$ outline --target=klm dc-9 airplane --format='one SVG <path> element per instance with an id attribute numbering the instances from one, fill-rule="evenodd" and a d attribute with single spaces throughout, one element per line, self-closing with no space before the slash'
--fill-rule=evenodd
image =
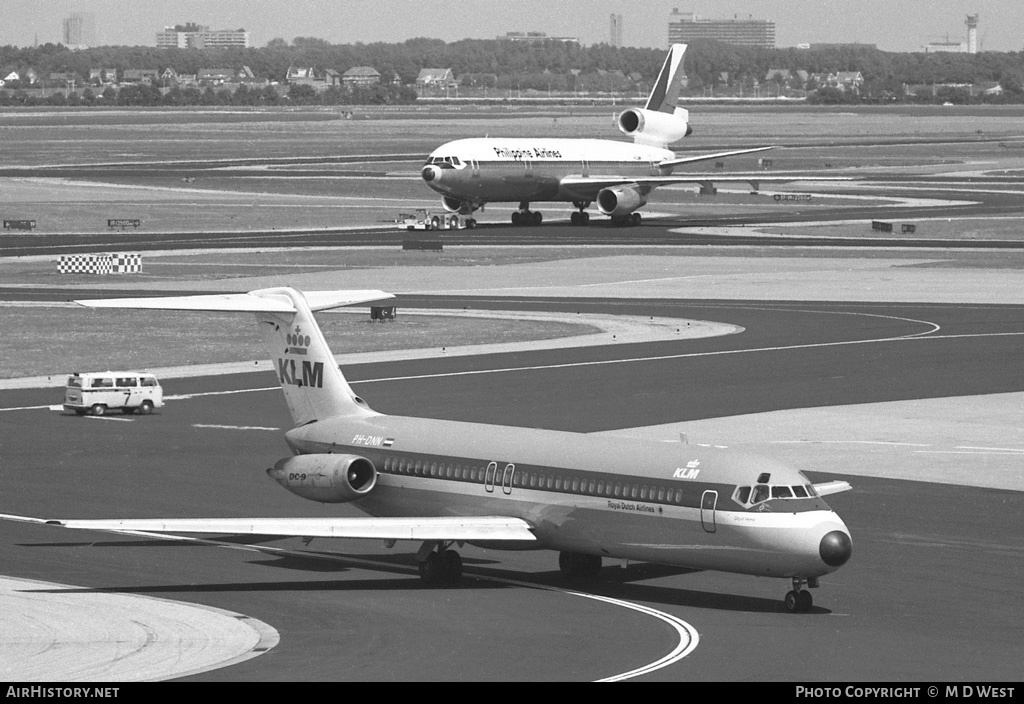
<path id="1" fill-rule="evenodd" d="M 642 219 L 638 209 L 645 205 L 653 188 L 670 183 L 752 182 L 752 178 L 672 176 L 674 167 L 771 149 L 762 147 L 680 158 L 668 146 L 692 133 L 688 111 L 678 105 L 685 44 L 672 45 L 644 108 L 627 109 L 617 117 L 618 130 L 633 138 L 633 143 L 598 139 L 469 138 L 448 142 L 431 153 L 420 174 L 428 186 L 441 194 L 444 209 L 462 215 L 470 227 L 476 225 L 472 213 L 490 202 L 518 202 L 520 207 L 512 215 L 513 225 L 541 225 L 542 212 L 529 209 L 532 202 L 571 202 L 578 210 L 571 215 L 572 224 L 587 224 L 590 218 L 586 208 L 596 202 L 599 211 L 617 225 L 639 225 Z"/>
<path id="2" fill-rule="evenodd" d="M 302 292 L 289 288 L 271 288 L 240 294 L 77 301 L 88 307 L 251 312 L 266 339 L 295 427 L 284 435 L 291 454 L 266 471 L 275 482 L 304 499 L 330 504 L 350 502 L 368 516 L 353 518 L 247 518 L 55 520 L 50 523 L 81 529 L 383 539 L 390 546 L 400 539 L 421 542 L 417 557 L 421 577 L 430 584 L 452 584 L 462 577 L 461 557 L 452 547 L 465 542 L 494 549 L 545 549 L 559 552 L 560 570 L 575 578 L 597 577 L 604 557 L 786 579 L 793 584 L 783 603 L 790 612 L 811 609 L 810 587 L 848 561 L 853 551 L 849 529 L 821 496 L 851 488 L 843 480 L 814 485 L 802 473 L 777 462 L 722 449 L 565 432 L 387 415 L 375 411 L 352 391 L 328 347 L 312 312 L 392 297 L 381 291 L 340 291 Z"/>

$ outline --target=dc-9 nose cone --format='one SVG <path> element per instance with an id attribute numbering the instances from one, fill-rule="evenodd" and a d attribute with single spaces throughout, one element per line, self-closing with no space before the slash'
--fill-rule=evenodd
<path id="1" fill-rule="evenodd" d="M 433 181 L 440 175 L 440 170 L 436 167 L 432 165 L 428 165 L 423 168 L 422 173 L 422 177 L 424 181 L 429 182 Z"/>
<path id="2" fill-rule="evenodd" d="M 849 535 L 845 532 L 836 530 L 829 532 L 821 539 L 819 547 L 819 553 L 822 560 L 828 565 L 832 567 L 838 567 L 846 563 L 852 555 L 852 541 Z"/>

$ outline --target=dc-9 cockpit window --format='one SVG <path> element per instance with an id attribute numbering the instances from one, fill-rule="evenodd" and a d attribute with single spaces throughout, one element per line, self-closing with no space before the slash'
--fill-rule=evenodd
<path id="1" fill-rule="evenodd" d="M 732 497 L 735 502 L 745 507 L 750 507 L 772 499 L 778 500 L 812 498 L 818 495 L 811 485 L 793 485 L 795 486 L 758 484 L 754 486 L 741 486 L 736 488 Z"/>

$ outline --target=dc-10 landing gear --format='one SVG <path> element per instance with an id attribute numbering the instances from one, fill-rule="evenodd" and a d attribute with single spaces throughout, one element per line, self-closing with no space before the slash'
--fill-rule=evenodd
<path id="1" fill-rule="evenodd" d="M 511 223 L 515 226 L 540 226 L 543 220 L 541 211 L 530 211 L 528 202 L 524 201 L 519 204 L 519 210 L 513 212 L 511 216 Z"/>
<path id="2" fill-rule="evenodd" d="M 590 214 L 584 210 L 590 205 L 590 201 L 574 201 L 573 204 L 578 210 L 570 215 L 570 221 L 572 225 L 585 225 L 589 224 Z"/>
<path id="3" fill-rule="evenodd" d="M 623 227 L 630 227 L 639 226 L 642 221 L 642 215 L 638 211 L 620 216 L 612 216 L 611 221 L 614 226 Z"/>
<path id="4" fill-rule="evenodd" d="M 806 613 L 810 611 L 813 605 L 813 599 L 811 593 L 803 588 L 805 585 L 814 588 L 818 587 L 818 581 L 816 577 L 809 580 L 797 577 L 792 578 L 793 589 L 786 594 L 784 600 L 784 605 L 787 612 L 792 613 Z"/>
<path id="5" fill-rule="evenodd" d="M 450 549 L 451 542 L 428 541 L 423 543 L 416 556 L 421 580 L 429 586 L 454 586 L 460 582 L 463 573 L 461 557 L 457 551 Z"/>

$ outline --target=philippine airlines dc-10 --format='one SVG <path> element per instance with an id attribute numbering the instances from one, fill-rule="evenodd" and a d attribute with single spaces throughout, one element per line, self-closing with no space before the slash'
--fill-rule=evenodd
<path id="1" fill-rule="evenodd" d="M 422 578 L 435 585 L 456 582 L 462 574 L 461 558 L 451 545 L 466 542 L 497 549 L 544 549 L 560 551 L 560 569 L 572 576 L 596 576 L 605 557 L 789 579 L 793 584 L 784 601 L 789 611 L 807 611 L 812 605 L 808 587 L 847 562 L 853 550 L 849 530 L 821 496 L 850 488 L 844 481 L 813 485 L 802 473 L 776 462 L 713 448 L 543 430 L 387 415 L 376 412 L 352 392 L 327 345 L 312 312 L 391 297 L 380 291 L 331 291 L 302 293 L 290 288 L 271 288 L 243 294 L 77 301 L 91 307 L 252 312 L 267 340 L 276 372 L 295 425 L 284 437 L 293 454 L 275 464 L 267 473 L 282 486 L 302 498 L 325 503 L 351 502 L 369 516 L 362 518 L 231 518 L 50 521 L 70 528 L 362 538 L 422 541 L 417 557 Z"/>
<path id="2" fill-rule="evenodd" d="M 677 106 L 685 44 L 672 45 L 645 107 L 624 110 L 617 118 L 618 129 L 634 139 L 633 143 L 596 139 L 471 138 L 448 142 L 431 153 L 420 174 L 428 186 L 442 194 L 443 208 L 466 217 L 468 226 L 476 225 L 470 214 L 490 202 L 519 202 L 519 209 L 512 214 L 513 225 L 540 225 L 542 213 L 530 210 L 530 202 L 571 202 L 579 210 L 570 217 L 573 224 L 585 224 L 590 220 L 586 208 L 595 201 L 599 211 L 620 225 L 639 225 L 641 218 L 637 210 L 645 204 L 652 189 L 670 183 L 700 183 L 712 181 L 756 182 L 760 178 L 672 176 L 673 167 L 767 150 L 770 146 L 679 158 L 668 146 L 692 133 L 687 109 Z"/>

